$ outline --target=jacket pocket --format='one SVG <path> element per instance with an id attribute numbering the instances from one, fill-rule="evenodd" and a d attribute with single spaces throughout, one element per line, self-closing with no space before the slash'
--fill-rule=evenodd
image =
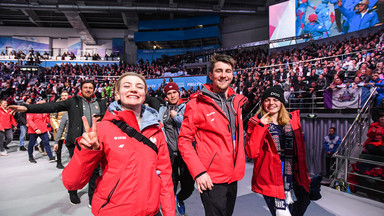
<path id="1" fill-rule="evenodd" d="M 110 201 L 119 183 L 120 180 L 120 178 L 110 192 L 107 198 L 107 200 L 100 208 L 98 212 L 100 212 L 100 210 L 106 206 Z"/>
<path id="2" fill-rule="evenodd" d="M 211 160 L 210 161 L 209 165 L 208 165 L 207 169 L 208 171 L 211 166 L 217 154 L 217 152 L 215 152 Z"/>

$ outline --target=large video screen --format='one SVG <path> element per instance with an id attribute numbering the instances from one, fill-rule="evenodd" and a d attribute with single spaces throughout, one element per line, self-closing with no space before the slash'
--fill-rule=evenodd
<path id="1" fill-rule="evenodd" d="M 382 15 L 376 13 L 380 7 L 384 4 L 377 0 L 291 0 L 289 1 L 270 6 L 269 14 L 270 18 L 270 40 L 280 39 L 295 36 L 300 36 L 306 34 L 312 34 L 312 38 L 316 40 L 360 30 L 376 26 L 382 24 Z M 273 47 L 285 45 L 293 44 L 286 42 L 282 44 L 278 43 Z M 294 20 L 292 23 L 292 12 L 294 15 Z M 308 37 L 306 40 L 298 41 L 299 42 L 303 42 L 310 39 Z M 295 32 L 292 34 L 293 28 Z"/>
<path id="2" fill-rule="evenodd" d="M 295 12 L 295 0 L 288 1 L 273 5 L 269 7 L 269 40 L 276 40 L 295 36 L 295 17 L 296 19 Z M 271 48 L 289 45 L 292 43 L 289 41 L 273 43 L 269 44 Z"/>

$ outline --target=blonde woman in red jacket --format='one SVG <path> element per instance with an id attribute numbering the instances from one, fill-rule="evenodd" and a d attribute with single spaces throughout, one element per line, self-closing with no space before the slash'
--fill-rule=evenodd
<path id="1" fill-rule="evenodd" d="M 69 190 L 78 190 L 86 185 L 96 166 L 101 165 L 103 175 L 97 180 L 96 187 L 92 202 L 92 214 L 103 216 L 117 216 L 121 215 L 138 216 L 152 216 L 158 214 L 160 206 L 164 216 L 176 216 L 174 193 L 172 179 L 172 170 L 167 143 L 158 120 L 157 111 L 143 104 L 147 90 L 147 85 L 143 76 L 135 73 L 126 73 L 118 79 L 115 89 L 117 101 L 113 102 L 99 124 L 94 117 L 91 131 L 85 117 L 83 117 L 85 132 L 82 138 L 77 140 L 77 147 L 71 160 L 62 173 L 64 186 Z M 113 120 L 123 122 L 151 141 L 156 146 L 157 152 L 142 141 L 130 136 L 113 123 Z"/>
<path id="2" fill-rule="evenodd" d="M 261 107 L 256 115 L 249 120 L 247 133 L 246 150 L 249 158 L 254 159 L 254 165 L 252 181 L 252 191 L 263 195 L 266 202 L 272 215 L 277 216 L 303 215 L 310 202 L 309 197 L 309 187 L 310 181 L 306 164 L 304 139 L 300 123 L 299 111 L 288 113 L 284 106 L 284 92 L 282 88 L 278 86 L 272 86 L 263 93 Z"/>
<path id="3" fill-rule="evenodd" d="M 7 145 L 13 140 L 13 134 L 12 125 L 15 130 L 17 129 L 17 124 L 12 114 L 10 114 L 10 110 L 6 109 L 8 105 L 6 100 L 1 100 L 0 103 L 0 152 L 0 156 L 7 156 L 8 154 L 6 150 L 4 149 L 8 149 Z"/>
<path id="4" fill-rule="evenodd" d="M 49 144 L 48 129 L 48 125 L 50 122 L 50 115 L 47 113 L 27 113 L 26 117 L 27 119 L 28 128 L 29 140 L 28 148 L 29 162 L 32 163 L 37 163 L 33 156 L 33 148 L 36 141 L 37 137 L 40 137 L 41 139 L 47 154 L 48 154 L 50 163 L 51 162 L 55 162 L 55 158 L 52 154 L 51 148 Z M 39 99 L 38 104 L 41 103 L 45 103 L 45 99 Z"/>

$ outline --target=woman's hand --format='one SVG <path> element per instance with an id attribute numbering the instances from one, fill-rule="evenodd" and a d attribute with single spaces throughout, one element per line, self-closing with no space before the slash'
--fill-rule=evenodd
<path id="1" fill-rule="evenodd" d="M 271 122 L 269 116 L 270 112 L 269 112 L 264 115 L 263 116 L 260 120 L 260 121 L 263 125 L 267 125 Z"/>
<path id="2" fill-rule="evenodd" d="M 100 148 L 100 147 L 97 135 L 97 118 L 92 118 L 92 125 L 91 129 L 87 120 L 83 115 L 82 119 L 85 131 L 82 136 L 82 138 L 79 142 L 79 143 L 84 149 L 93 150 L 99 150 Z"/>

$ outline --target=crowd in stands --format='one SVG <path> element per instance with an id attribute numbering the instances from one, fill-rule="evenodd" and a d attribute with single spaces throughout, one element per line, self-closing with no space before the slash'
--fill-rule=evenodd
<path id="1" fill-rule="evenodd" d="M 26 60 L 30 62 L 35 61 L 36 61 L 38 64 L 40 60 L 49 60 L 50 58 L 50 54 L 46 51 L 42 54 L 38 51 L 36 51 L 32 48 L 29 50 L 26 55 L 23 51 L 17 51 L 13 50 L 8 54 L 7 54 L 3 51 L 1 51 L 0 56 L 11 56 L 15 58 L 13 59 Z M 67 52 L 63 52 L 61 55 L 60 53 L 56 56 L 57 60 L 59 59 L 63 60 L 67 60 L 66 57 L 69 57 L 69 60 L 74 60 L 78 59 L 74 53 L 75 52 L 69 51 Z M 99 61 L 103 59 L 101 57 L 98 53 L 94 53 L 92 56 L 90 53 L 86 53 L 81 57 L 84 57 L 86 61 L 87 60 Z M 121 56 L 117 53 L 111 53 L 110 55 L 106 54 L 105 53 L 104 59 L 108 61 L 108 60 L 112 60 L 116 58 Z"/>
<path id="2" fill-rule="evenodd" d="M 383 31 L 379 30 L 375 33 L 370 33 L 366 36 L 353 37 L 340 41 L 332 41 L 326 44 L 308 43 L 306 47 L 287 51 L 269 51 L 263 47 L 250 50 L 238 50 L 226 51 L 226 54 L 232 55 L 236 59 L 235 76 L 231 86 L 237 93 L 245 95 L 249 99 L 248 108 L 255 107 L 265 89 L 273 85 L 281 85 L 285 92 L 285 99 L 294 98 L 300 102 L 304 102 L 314 96 L 321 96 L 325 88 L 356 87 L 371 85 L 384 79 L 383 68 L 384 53 L 383 44 L 384 37 Z M 81 81 L 91 78 L 97 82 L 97 97 L 107 97 L 113 100 L 113 84 L 118 76 L 126 72 L 131 71 L 142 74 L 147 78 L 161 78 L 165 72 L 183 70 L 184 57 L 178 56 L 179 62 L 151 62 L 139 60 L 137 64 L 117 64 L 102 66 L 95 64 L 81 65 L 68 63 L 48 68 L 44 73 L 45 77 L 19 71 L 16 63 L 0 63 L 1 83 L 0 87 L 2 91 L 0 97 L 7 99 L 10 104 L 16 103 L 26 96 L 33 98 L 53 96 L 52 101 L 56 100 L 61 91 L 65 89 L 71 94 L 76 94 Z M 187 98 L 200 89 L 187 89 L 181 88 L 181 96 Z M 156 97 L 164 97 L 161 87 L 157 89 L 149 89 L 149 95 Z"/>

